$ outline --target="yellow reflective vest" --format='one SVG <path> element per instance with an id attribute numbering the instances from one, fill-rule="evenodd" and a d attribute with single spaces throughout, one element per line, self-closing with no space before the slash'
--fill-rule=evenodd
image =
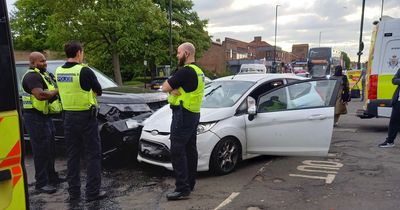
<path id="1" fill-rule="evenodd" d="M 197 89 L 194 91 L 186 93 L 182 87 L 179 87 L 178 90 L 179 91 L 181 95 L 177 96 L 171 95 L 171 93 L 168 97 L 168 101 L 171 105 L 178 106 L 181 104 L 186 109 L 194 113 L 199 113 L 201 107 L 202 101 L 204 94 L 204 78 L 205 80 L 204 74 L 200 68 L 193 64 L 184 65 L 186 66 L 190 67 L 196 71 L 198 82 Z"/>
<path id="2" fill-rule="evenodd" d="M 44 114 L 54 114 L 59 113 L 62 111 L 62 107 L 59 99 L 57 99 L 51 102 L 48 101 L 50 100 L 41 100 L 43 101 L 37 100 L 35 96 L 24 91 L 22 95 L 23 108 L 26 109 L 33 109 L 33 108 L 43 113 Z M 23 77 L 24 78 L 26 74 L 34 72 L 39 74 L 45 83 L 47 85 L 48 89 L 44 89 L 50 91 L 55 90 L 55 83 L 52 79 L 47 71 L 43 73 L 41 73 L 39 69 L 35 68 L 36 69 L 31 69 L 26 72 Z"/>
<path id="3" fill-rule="evenodd" d="M 97 102 L 95 93 L 92 90 L 88 91 L 82 89 L 80 85 L 80 75 L 81 69 L 85 66 L 81 64 L 76 64 L 74 67 L 68 68 L 58 67 L 55 74 L 57 82 L 60 97 L 61 97 L 63 109 L 67 111 L 80 111 L 89 110 L 93 106 L 97 106 Z"/>

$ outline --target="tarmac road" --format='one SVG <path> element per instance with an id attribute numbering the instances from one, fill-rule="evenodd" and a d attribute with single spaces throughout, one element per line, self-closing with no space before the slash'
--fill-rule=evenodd
<path id="1" fill-rule="evenodd" d="M 104 200 L 87 203 L 83 201 L 72 205 L 64 201 L 68 196 L 66 183 L 61 183 L 58 192 L 52 195 L 38 194 L 34 191 L 33 182 L 33 167 L 30 155 L 26 157 L 30 186 L 29 190 L 31 209 L 247 209 L 251 210 L 266 209 L 398 209 L 400 205 L 400 175 L 399 147 L 383 149 L 376 146 L 384 140 L 387 131 L 388 119 L 360 119 L 355 116 L 356 110 L 363 105 L 359 102 L 351 102 L 348 107 L 349 113 L 341 117 L 338 127 L 334 131 L 329 157 L 275 157 L 265 156 L 256 158 L 243 162 L 235 172 L 224 176 L 214 176 L 208 173 L 200 173 L 195 190 L 188 200 L 169 202 L 165 199 L 165 194 L 174 188 L 174 180 L 170 171 L 149 165 L 136 163 L 119 168 L 105 169 L 103 175 L 103 189 L 109 192 L 109 197 Z M 66 164 L 65 154 L 61 148 L 56 163 L 61 175 L 66 175 Z M 82 189 L 84 189 L 84 177 L 82 177 Z"/>
<path id="2" fill-rule="evenodd" d="M 333 137 L 330 150 L 330 156 L 325 158 L 305 157 L 287 157 L 277 158 L 269 164 L 265 170 L 258 174 L 254 180 L 243 187 L 238 196 L 222 209 L 316 209 L 339 210 L 370 209 L 391 210 L 400 208 L 400 162 L 399 158 L 400 148 L 377 148 L 378 144 L 384 141 L 387 133 L 388 119 L 360 119 L 355 116 L 356 110 L 363 105 L 359 102 L 351 102 L 348 107 L 349 113 L 341 117 L 338 127 L 334 129 Z"/>

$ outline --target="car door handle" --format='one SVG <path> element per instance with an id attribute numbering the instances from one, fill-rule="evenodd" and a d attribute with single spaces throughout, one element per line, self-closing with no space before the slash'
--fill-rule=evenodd
<path id="1" fill-rule="evenodd" d="M 319 115 L 313 115 L 307 118 L 310 120 L 321 120 L 326 119 L 326 116 L 321 114 L 317 114 Z"/>
<path id="2" fill-rule="evenodd" d="M 5 169 L 7 170 L 1 170 L 0 173 L 0 182 L 3 181 L 11 180 L 11 178 L 12 178 L 10 169 Z"/>

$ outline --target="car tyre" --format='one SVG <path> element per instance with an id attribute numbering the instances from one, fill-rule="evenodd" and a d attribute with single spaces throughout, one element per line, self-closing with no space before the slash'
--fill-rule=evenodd
<path id="1" fill-rule="evenodd" d="M 241 148 L 239 143 L 236 139 L 232 138 L 225 138 L 220 141 L 217 144 L 214 148 L 211 155 L 210 164 L 210 168 L 212 173 L 219 175 L 224 175 L 230 173 L 235 170 L 235 169 L 237 165 L 240 160 Z"/>

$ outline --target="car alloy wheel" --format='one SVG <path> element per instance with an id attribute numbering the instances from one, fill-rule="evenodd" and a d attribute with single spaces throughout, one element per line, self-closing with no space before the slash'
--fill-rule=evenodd
<path id="1" fill-rule="evenodd" d="M 239 160 L 240 148 L 239 143 L 236 139 L 230 138 L 224 138 L 217 144 L 213 150 L 210 161 L 210 166 L 212 171 L 216 174 L 221 174 L 219 175 L 227 174 L 233 171 L 235 168 Z"/>

